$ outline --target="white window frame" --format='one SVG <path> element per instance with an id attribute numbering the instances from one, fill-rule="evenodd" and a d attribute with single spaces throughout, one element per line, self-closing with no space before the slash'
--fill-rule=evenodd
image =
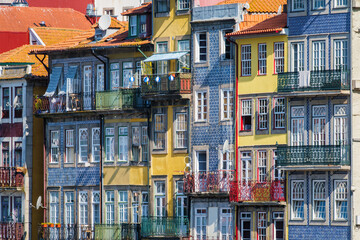
<path id="1" fill-rule="evenodd" d="M 251 212 L 241 212 L 240 215 L 240 236 L 242 240 L 250 240 L 252 239 L 251 234 L 252 236 L 252 217 Z M 244 228 L 244 223 L 249 221 L 250 227 L 251 228 L 247 229 L 245 230 L 250 232 L 249 233 L 250 238 L 243 238 L 245 229 Z"/>
<path id="2" fill-rule="evenodd" d="M 197 122 L 206 122 L 208 117 L 208 113 L 209 109 L 208 108 L 209 104 L 208 100 L 208 94 L 207 90 L 200 90 L 195 92 L 196 99 L 195 106 L 195 118 Z"/>
<path id="3" fill-rule="evenodd" d="M 196 32 L 195 35 L 195 62 L 198 63 L 204 63 L 208 61 L 208 44 L 207 33 L 205 32 Z M 199 39 L 203 37 L 204 37 L 205 35 L 205 39 Z M 201 46 L 202 44 L 200 43 L 204 43 L 203 46 Z M 205 49 L 205 52 L 202 50 Z"/>
<path id="4" fill-rule="evenodd" d="M 130 27 L 130 35 L 132 36 L 136 36 L 137 34 L 137 15 L 131 15 L 129 19 Z"/>
<path id="5" fill-rule="evenodd" d="M 119 126 L 119 132 L 118 141 L 119 147 L 118 145 L 119 151 L 119 157 L 118 161 L 121 162 L 128 162 L 129 158 L 129 136 L 128 127 L 121 126 L 120 128 Z"/>
<path id="6" fill-rule="evenodd" d="M 334 220 L 338 220 L 347 221 L 348 219 L 348 211 L 349 207 L 348 198 L 348 181 L 346 180 L 334 180 Z M 343 203 L 346 208 L 346 211 L 342 211 L 343 206 L 339 205 Z M 343 187 L 339 188 L 338 185 L 339 184 L 345 184 L 345 188 Z M 345 217 L 341 217 L 340 215 L 344 213 Z M 340 206 L 340 210 L 339 208 Z"/>
<path id="7" fill-rule="evenodd" d="M 249 44 L 245 44 L 247 45 L 241 45 L 241 76 L 251 76 L 251 56 L 251 45 Z"/>
<path id="8" fill-rule="evenodd" d="M 105 128 L 105 161 L 108 162 L 113 162 L 115 159 L 115 131 L 114 133 L 115 129 L 112 127 L 107 127 L 109 128 Z"/>
<path id="9" fill-rule="evenodd" d="M 284 98 L 274 98 L 273 100 L 274 108 L 273 106 L 274 118 L 273 117 L 274 124 L 274 129 L 285 129 L 286 123 L 286 99 Z"/>
<path id="10" fill-rule="evenodd" d="M 60 135 L 58 130 L 54 131 L 50 131 L 50 151 L 51 152 L 50 157 L 50 163 L 53 163 L 58 164 L 60 161 Z M 54 156 L 57 156 L 57 160 L 54 160 Z M 57 143 L 56 140 L 56 139 L 53 138 L 57 138 Z M 57 137 L 55 136 L 53 135 L 57 135 Z"/>
<path id="11" fill-rule="evenodd" d="M 104 64 L 98 64 L 97 67 L 97 83 L 96 83 L 97 85 L 96 90 L 100 92 L 100 91 L 104 91 Z"/>
<path id="12" fill-rule="evenodd" d="M 221 119 L 222 121 L 226 121 L 233 120 L 234 112 L 234 92 L 232 89 L 228 88 L 224 89 L 221 89 Z"/>
<path id="13" fill-rule="evenodd" d="M 141 216 L 143 217 L 147 217 L 149 214 L 149 193 L 147 192 L 142 192 L 141 210 Z"/>
<path id="14" fill-rule="evenodd" d="M 227 40 L 226 35 L 227 34 L 233 32 L 233 29 L 223 29 L 225 30 L 221 30 L 220 41 L 221 45 L 220 46 L 220 52 L 221 60 L 228 60 L 233 59 L 233 47 L 232 43 Z M 226 56 L 229 55 L 228 57 Z"/>
<path id="15" fill-rule="evenodd" d="M 267 130 L 269 127 L 269 113 L 268 109 L 269 101 L 267 98 L 262 98 L 258 99 L 258 129 L 261 130 Z"/>
<path id="16" fill-rule="evenodd" d="M 93 191 L 92 194 L 92 218 L 91 222 L 93 225 L 98 224 L 100 224 L 100 192 L 98 191 Z M 98 212 L 94 211 L 98 208 Z M 95 221 L 96 217 L 99 220 Z"/>
<path id="17" fill-rule="evenodd" d="M 334 69 L 344 70 L 348 70 L 349 59 L 348 54 L 349 56 L 348 47 L 349 43 L 348 39 L 335 39 L 333 42 L 334 52 L 333 50 L 334 60 Z"/>
<path id="18" fill-rule="evenodd" d="M 80 128 L 79 131 L 79 159 L 79 163 L 84 163 L 88 162 L 88 148 L 89 136 L 88 129 L 86 128 Z M 81 143 L 82 132 L 86 132 L 86 143 L 84 144 Z M 86 158 L 85 162 L 84 159 L 84 158 Z M 85 154 L 84 156 L 82 155 Z"/>
<path id="19" fill-rule="evenodd" d="M 241 131 L 252 131 L 253 126 L 252 121 L 252 99 L 241 99 Z M 243 122 L 245 117 L 250 117 L 250 129 L 246 129 L 246 127 Z"/>
<path id="20" fill-rule="evenodd" d="M 133 82 L 130 81 L 130 78 L 133 77 L 133 62 L 131 61 L 124 61 L 126 62 L 122 62 L 122 87 L 127 88 L 131 88 L 133 83 Z"/>
<path id="21" fill-rule="evenodd" d="M 65 207 L 64 214 L 65 214 L 64 221 L 65 224 L 74 224 L 75 219 L 74 212 L 74 203 L 75 205 L 74 196 L 74 192 L 72 191 L 66 191 L 65 193 L 64 191 L 65 201 L 64 199 L 65 203 L 64 202 Z"/>
<path id="22" fill-rule="evenodd" d="M 105 216 L 106 224 L 114 224 L 115 213 L 114 204 L 114 191 L 112 190 L 108 191 L 105 191 Z"/>
<path id="23" fill-rule="evenodd" d="M 312 70 L 316 71 L 320 71 L 325 70 L 326 66 L 326 42 L 325 40 L 322 40 L 318 41 L 313 41 L 312 44 Z"/>
<path id="24" fill-rule="evenodd" d="M 313 145 L 319 146 L 320 145 L 325 145 L 326 143 L 326 118 L 327 110 L 326 105 L 317 105 L 312 107 L 313 111 L 312 112 L 312 127 Z M 322 108 L 323 110 L 319 115 L 317 111 L 321 111 Z"/>
<path id="25" fill-rule="evenodd" d="M 284 72 L 285 68 L 284 69 L 285 63 L 285 55 L 284 46 L 284 42 L 275 42 L 274 45 L 274 72 L 275 74 L 282 73 Z"/>
<path id="26" fill-rule="evenodd" d="M 140 208 L 139 210 L 140 203 L 139 198 L 140 200 L 140 192 L 136 191 L 133 191 L 131 194 L 131 213 L 132 217 L 131 222 L 134 223 L 139 223 L 140 221 L 139 215 L 140 213 Z"/>
<path id="27" fill-rule="evenodd" d="M 73 129 L 69 129 L 65 131 L 65 149 L 66 147 L 65 156 L 65 163 L 74 163 L 75 159 L 75 154 L 74 137 L 74 131 Z"/>
<path id="28" fill-rule="evenodd" d="M 265 43 L 260 43 L 262 44 L 258 44 L 258 75 L 266 75 L 267 73 L 267 44 Z"/>
<path id="29" fill-rule="evenodd" d="M 50 222 L 55 224 L 58 223 L 59 223 L 59 192 L 50 191 L 49 194 L 49 209 L 49 218 Z"/>
<path id="30" fill-rule="evenodd" d="M 189 10 L 190 8 L 190 0 L 177 0 L 177 10 L 183 11 L 184 10 Z"/>
<path id="31" fill-rule="evenodd" d="M 207 213 L 207 209 L 205 208 L 196 208 L 195 211 L 195 239 L 198 240 L 205 240 L 207 236 L 207 219 L 208 221 Z"/>
<path id="32" fill-rule="evenodd" d="M 283 240 L 285 239 L 284 235 L 285 231 L 284 212 L 273 212 L 273 223 L 274 231 L 273 229 L 274 236 L 274 240 Z M 277 238 L 277 235 L 278 229 L 276 228 L 278 220 L 279 221 L 283 223 L 281 231 L 282 233 L 282 238 Z"/>
<path id="33" fill-rule="evenodd" d="M 304 180 L 292 180 L 291 183 L 291 219 L 294 220 L 302 220 L 304 219 L 305 211 L 305 184 Z M 300 188 L 299 191 L 295 193 L 294 190 L 294 185 L 301 185 L 302 183 L 302 191 Z M 297 203 L 296 207 L 295 204 L 295 203 Z M 302 214 L 301 212 L 302 210 Z"/>
<path id="34" fill-rule="evenodd" d="M 305 69 L 304 47 L 305 48 L 304 42 L 293 42 L 295 43 L 291 43 L 291 71 L 295 72 L 304 71 Z"/>
<path id="35" fill-rule="evenodd" d="M 305 0 L 292 0 L 292 11 L 304 11 L 305 9 Z"/>
<path id="36" fill-rule="evenodd" d="M 304 136 L 305 138 L 305 110 L 304 106 L 292 106 L 291 109 L 291 127 L 290 131 L 291 137 L 291 146 L 301 146 L 303 145 L 305 141 Z"/>
<path id="37" fill-rule="evenodd" d="M 186 149 L 188 144 L 187 138 L 188 134 L 187 126 L 188 124 L 188 116 L 187 112 L 176 112 L 175 115 L 175 148 L 178 149 Z"/>
<path id="38" fill-rule="evenodd" d="M 258 162 L 258 181 L 261 182 L 266 182 L 267 180 L 267 151 L 265 150 L 260 150 L 257 152 Z"/>
<path id="39" fill-rule="evenodd" d="M 142 156 L 142 160 L 143 162 L 147 162 L 149 159 L 149 146 L 148 131 L 148 127 L 146 126 L 142 126 L 141 129 L 141 143 L 142 147 L 141 148 Z"/>
<path id="40" fill-rule="evenodd" d="M 92 162 L 100 162 L 101 155 L 100 154 L 100 145 L 101 137 L 100 128 L 92 128 Z M 93 137 L 97 135 L 97 131 L 98 133 L 99 139 L 95 139 L 95 137 Z"/>
<path id="41" fill-rule="evenodd" d="M 312 197 L 313 219 L 316 220 L 326 220 L 326 209 L 327 211 L 326 204 L 327 193 L 326 188 L 326 181 L 324 180 L 313 180 L 312 185 Z"/>
<path id="42" fill-rule="evenodd" d="M 155 185 L 154 194 L 154 210 L 155 216 L 160 217 L 165 217 L 166 215 L 166 185 L 165 181 L 154 181 L 154 187 Z"/>
<path id="43" fill-rule="evenodd" d="M 324 0 L 312 0 L 313 6 L 312 4 L 313 10 L 317 10 L 324 9 L 326 5 L 326 1 Z"/>
<path id="44" fill-rule="evenodd" d="M 110 72 L 111 86 L 111 90 L 117 90 L 120 86 L 120 64 L 118 63 L 111 63 L 110 66 Z"/>
<path id="45" fill-rule="evenodd" d="M 344 8 L 348 6 L 348 0 L 334 0 L 334 7 L 337 8 Z"/>
<path id="46" fill-rule="evenodd" d="M 178 71 L 181 72 L 190 72 L 191 67 L 190 58 L 190 53 L 187 53 L 187 54 L 181 57 L 180 58 L 178 61 Z M 178 46 L 178 51 L 185 51 L 190 52 L 190 40 L 180 40 L 177 42 Z"/>
<path id="47" fill-rule="evenodd" d="M 82 225 L 87 225 L 89 224 L 88 217 L 88 192 L 84 191 L 80 191 L 79 194 L 79 224 Z"/>
<path id="48" fill-rule="evenodd" d="M 340 104 L 338 105 L 334 105 L 334 145 L 344 145 L 348 144 L 348 116 L 347 118 L 348 110 L 348 105 Z"/>
<path id="49" fill-rule="evenodd" d="M 154 114 L 154 149 L 159 150 L 165 150 L 166 148 L 166 121 L 167 119 L 165 114 L 163 113 L 158 113 Z"/>
<path id="50" fill-rule="evenodd" d="M 267 213 L 265 212 L 258 212 L 257 215 L 257 240 L 265 240 L 267 239 L 267 235 L 266 231 L 267 227 Z"/>
<path id="51" fill-rule="evenodd" d="M 128 192 L 126 191 L 119 191 L 118 194 L 119 194 L 118 205 L 118 211 L 119 215 L 118 220 L 119 223 L 127 223 L 128 221 Z"/>
<path id="52" fill-rule="evenodd" d="M 246 183 L 252 180 L 252 153 L 249 151 L 244 151 L 240 153 L 241 155 L 240 162 L 241 160 L 241 178 L 242 182 L 246 182 Z"/>
<path id="53" fill-rule="evenodd" d="M 233 232 L 233 224 L 232 213 L 231 208 L 221 208 L 220 211 L 220 231 L 221 239 L 226 240 L 230 240 L 234 239 Z"/>

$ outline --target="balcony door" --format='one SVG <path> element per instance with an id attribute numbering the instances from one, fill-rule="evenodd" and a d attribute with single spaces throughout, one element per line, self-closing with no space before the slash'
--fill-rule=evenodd
<path id="1" fill-rule="evenodd" d="M 8 196 L 2 196 L 1 199 L 1 222 L 7 222 L 11 221 L 10 216 L 10 197 Z"/>
<path id="2" fill-rule="evenodd" d="M 304 127 L 304 106 L 297 106 L 295 107 L 291 107 L 291 146 L 302 146 L 304 143 L 304 134 L 305 130 Z"/>
<path id="3" fill-rule="evenodd" d="M 91 88 L 92 72 L 92 68 L 89 64 L 88 66 L 84 66 L 84 80 L 83 85 L 84 83 L 83 90 L 83 99 L 84 109 L 86 110 L 90 110 L 91 108 L 92 97 L 91 96 Z"/>
<path id="4" fill-rule="evenodd" d="M 243 212 L 241 213 L 240 214 L 240 225 L 241 237 L 240 235 L 241 240 L 251 240 L 251 213 L 249 212 Z"/>
<path id="5" fill-rule="evenodd" d="M 200 192 L 198 191 L 202 192 L 207 190 L 207 177 L 206 175 L 208 167 L 207 164 L 207 156 L 205 151 L 197 151 L 196 154 L 195 176 L 195 191 Z"/>
<path id="6" fill-rule="evenodd" d="M 277 240 L 283 240 L 284 238 L 284 213 L 282 212 L 274 212 L 273 215 L 273 224 L 274 230 L 273 228 L 274 233 L 273 234 L 274 238 L 272 239 Z"/>

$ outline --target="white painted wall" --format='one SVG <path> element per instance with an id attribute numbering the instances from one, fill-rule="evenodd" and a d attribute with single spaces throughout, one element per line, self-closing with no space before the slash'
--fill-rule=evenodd
<path id="1" fill-rule="evenodd" d="M 95 0 L 94 3 L 95 3 L 95 7 L 96 15 L 100 16 L 105 14 L 105 10 L 113 9 L 113 12 L 116 17 L 117 15 L 118 20 L 122 21 L 126 21 L 128 17 L 124 17 L 120 14 L 123 12 L 127 9 L 129 9 L 140 6 L 141 4 L 145 2 L 145 0 Z"/>

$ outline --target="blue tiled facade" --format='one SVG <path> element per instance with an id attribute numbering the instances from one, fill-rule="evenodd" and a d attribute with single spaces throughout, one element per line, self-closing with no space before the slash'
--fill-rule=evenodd
<path id="1" fill-rule="evenodd" d="M 306 225 L 308 226 L 289 226 L 288 230 L 289 230 L 288 240 L 298 240 L 319 239 L 335 240 L 344 239 L 350 239 L 350 227 L 325 226 L 312 226 Z"/>

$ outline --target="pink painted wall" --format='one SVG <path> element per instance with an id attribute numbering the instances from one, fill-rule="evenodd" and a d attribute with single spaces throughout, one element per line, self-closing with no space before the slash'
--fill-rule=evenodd
<path id="1" fill-rule="evenodd" d="M 194 6 L 197 7 L 210 6 L 215 5 L 220 2 L 225 1 L 223 0 L 194 0 Z"/>

